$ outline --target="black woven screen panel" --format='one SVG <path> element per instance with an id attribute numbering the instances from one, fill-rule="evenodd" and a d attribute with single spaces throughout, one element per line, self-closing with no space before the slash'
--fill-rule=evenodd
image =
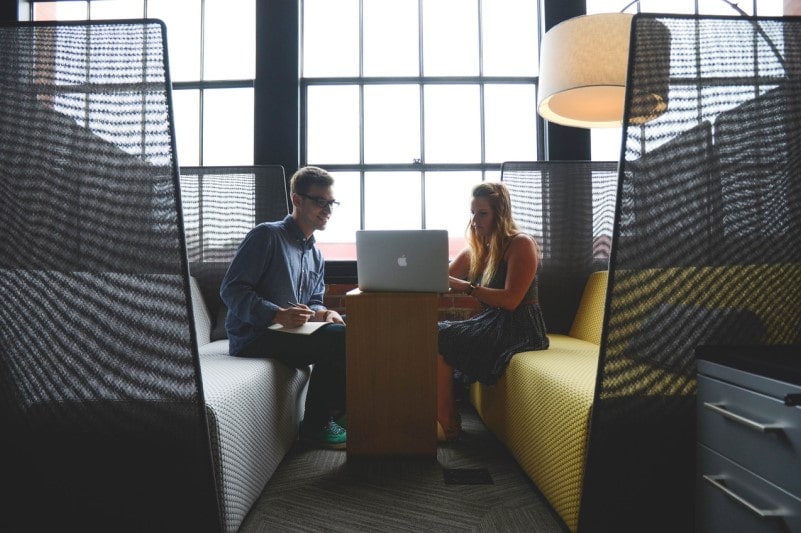
<path id="1" fill-rule="evenodd" d="M 607 269 L 611 244 L 617 186 L 617 163 L 588 161 L 538 161 L 534 162 L 507 162 L 502 165 L 501 180 L 509 189 L 512 200 L 513 215 L 521 230 L 535 237 L 541 249 L 541 269 L 539 277 L 539 297 L 549 332 L 567 334 L 575 316 L 584 286 L 590 273 Z"/>
<path id="2" fill-rule="evenodd" d="M 225 312 L 219 293 L 220 283 L 241 242 L 249 231 L 259 223 L 282 220 L 289 212 L 288 188 L 284 168 L 279 165 L 258 165 L 254 166 L 223 166 L 181 167 L 181 195 L 188 256 L 191 274 L 196 277 L 209 311 L 215 322 L 212 327 L 223 335 Z"/>
<path id="3" fill-rule="evenodd" d="M 0 26 L 0 264 L 0 469 L 6 488 L 0 511 L 0 529 L 7 531 L 125 531 L 217 531 L 221 527 L 192 320 L 187 259 L 181 214 L 164 26 L 159 21 L 24 23 Z"/>
<path id="4" fill-rule="evenodd" d="M 689 531 L 693 529 L 695 449 L 695 348 L 710 345 L 799 345 L 801 341 L 801 90 L 798 75 L 801 70 L 801 18 L 765 19 L 642 15 L 634 16 L 627 94 L 660 85 L 659 76 L 667 77 L 667 110 L 644 125 L 624 122 L 623 156 L 621 160 L 606 312 L 579 525 L 581 531 Z M 660 69 L 664 52 L 656 44 L 666 28 L 670 36 L 669 69 Z M 626 118 L 639 103 L 626 99 Z"/>
<path id="5" fill-rule="evenodd" d="M 188 253 L 190 263 L 201 262 L 230 262 L 246 233 L 261 222 L 282 220 L 289 212 L 287 186 L 283 167 L 278 165 L 261 165 L 257 166 L 227 166 L 181 167 L 182 202 Z"/>

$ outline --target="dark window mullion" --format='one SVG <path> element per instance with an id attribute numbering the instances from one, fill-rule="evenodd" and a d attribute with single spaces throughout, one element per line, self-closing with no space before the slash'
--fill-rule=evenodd
<path id="1" fill-rule="evenodd" d="M 363 18 L 364 12 L 364 0 L 359 0 L 359 58 L 358 77 L 359 99 L 359 177 L 360 196 L 361 198 L 360 205 L 360 229 L 365 229 L 366 219 L 366 202 L 365 198 L 366 194 L 366 178 L 364 152 L 364 146 L 365 142 L 364 137 L 364 22 Z"/>
<path id="2" fill-rule="evenodd" d="M 478 0 L 477 4 L 478 14 L 478 43 L 479 77 L 482 81 L 479 85 L 479 103 L 480 133 L 480 160 L 483 166 L 486 164 L 486 140 L 485 101 L 485 88 L 483 58 L 483 25 L 482 0 Z M 482 172 L 482 181 L 484 181 L 485 172 Z"/>
<path id="3" fill-rule="evenodd" d="M 199 81 L 176 81 L 172 83 L 173 89 L 185 90 L 188 89 L 225 89 L 248 88 L 255 88 L 255 80 L 249 79 L 236 79 L 234 80 L 221 80 Z"/>
<path id="4" fill-rule="evenodd" d="M 426 164 L 404 163 L 368 164 L 363 165 L 343 163 L 327 163 L 324 161 L 319 161 L 314 164 L 319 164 L 329 171 L 340 172 L 355 171 L 362 169 L 368 172 L 393 171 L 428 171 L 426 172 L 453 170 L 474 170 L 481 171 L 484 166 L 500 169 L 500 165 L 483 165 L 480 163 L 438 163 Z"/>
<path id="5" fill-rule="evenodd" d="M 365 87 L 363 83 L 358 83 L 359 95 L 359 167 L 363 169 L 365 165 L 365 139 L 364 116 L 365 112 L 364 103 L 364 93 Z M 360 170 L 360 191 L 362 199 L 365 197 L 365 178 L 364 171 L 365 170 Z M 363 230 L 365 221 L 365 202 L 362 200 L 360 208 L 360 226 Z"/>
<path id="6" fill-rule="evenodd" d="M 389 84 L 393 85 L 422 83 L 428 85 L 444 84 L 451 85 L 465 84 L 470 85 L 482 83 L 527 84 L 535 84 L 538 78 L 534 76 L 493 76 L 489 77 L 469 76 L 422 76 L 418 77 L 406 76 L 404 77 L 372 77 L 368 78 L 350 77 L 328 77 L 306 78 L 302 81 L 306 85 L 335 85 L 363 83 L 367 85 Z"/>
<path id="7" fill-rule="evenodd" d="M 203 166 L 204 162 L 204 103 L 205 89 L 201 84 L 205 81 L 204 76 L 205 35 L 206 18 L 205 15 L 205 0 L 201 0 L 200 23 L 200 33 L 199 78 L 201 86 L 199 90 L 198 111 L 198 139 L 199 145 L 198 154 L 198 165 Z"/>
<path id="8" fill-rule="evenodd" d="M 425 204 L 425 187 L 426 171 L 424 166 L 426 162 L 425 147 L 425 84 L 421 81 L 418 86 L 419 88 L 419 127 L 420 149 L 418 161 L 422 167 L 420 171 L 421 179 L 421 227 L 426 228 L 425 219 L 426 215 Z M 424 33 L 423 0 L 418 0 L 418 73 L 420 80 L 424 80 Z"/>
<path id="9" fill-rule="evenodd" d="M 535 109 L 535 114 L 537 137 L 537 159 L 542 160 L 547 159 L 546 155 L 548 151 L 547 144 L 546 126 L 544 120 Z M 538 20 L 537 29 L 538 34 L 537 43 L 537 48 L 536 52 L 539 58 L 540 48 L 540 44 L 545 31 L 543 12 L 543 1 L 537 1 L 537 16 Z M 537 76 L 534 82 L 535 92 L 535 107 L 538 100 L 539 84 L 539 63 L 538 65 Z"/>
<path id="10" fill-rule="evenodd" d="M 304 0 L 298 0 L 299 19 L 298 42 L 297 52 L 298 58 L 300 86 L 299 103 L 298 101 L 300 119 L 298 124 L 299 130 L 299 165 L 302 166 L 308 164 L 307 150 L 308 142 L 308 129 L 307 125 L 308 105 L 308 95 L 309 85 L 305 76 L 304 64 L 305 54 L 305 49 L 303 45 L 305 42 L 305 4 Z"/>

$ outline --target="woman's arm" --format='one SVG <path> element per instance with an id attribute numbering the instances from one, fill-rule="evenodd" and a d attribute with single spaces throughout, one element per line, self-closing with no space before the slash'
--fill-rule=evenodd
<path id="1" fill-rule="evenodd" d="M 519 234 L 512 239 L 506 252 L 507 272 L 504 289 L 494 289 L 481 286 L 474 289 L 471 295 L 488 305 L 494 307 L 498 307 L 508 310 L 514 310 L 522 301 L 536 275 L 538 264 L 538 256 L 536 243 L 529 235 Z"/>
<path id="2" fill-rule="evenodd" d="M 464 248 L 449 265 L 449 286 L 453 291 L 460 292 L 466 291 L 469 287 L 469 283 L 466 279 L 469 273 L 470 253 L 469 248 Z"/>

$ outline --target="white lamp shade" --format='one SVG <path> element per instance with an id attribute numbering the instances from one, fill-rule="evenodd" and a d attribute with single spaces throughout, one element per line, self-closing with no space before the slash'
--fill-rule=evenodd
<path id="1" fill-rule="evenodd" d="M 556 25 L 544 35 L 541 45 L 540 73 L 538 93 L 538 111 L 542 117 L 551 122 L 569 126 L 586 127 L 618 127 L 622 124 L 627 74 L 632 15 L 625 13 L 606 13 L 575 17 Z M 666 96 L 658 93 L 647 94 L 650 109 L 644 115 L 632 118 L 633 122 L 642 123 L 662 113 L 666 106 Z"/>

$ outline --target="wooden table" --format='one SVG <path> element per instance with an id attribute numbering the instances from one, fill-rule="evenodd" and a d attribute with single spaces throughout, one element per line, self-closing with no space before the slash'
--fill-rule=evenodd
<path id="1" fill-rule="evenodd" d="M 347 317 L 346 341 L 347 361 L 347 456 L 436 456 L 436 378 L 438 295 L 434 293 L 364 292 L 354 289 L 346 294 L 345 301 Z"/>

